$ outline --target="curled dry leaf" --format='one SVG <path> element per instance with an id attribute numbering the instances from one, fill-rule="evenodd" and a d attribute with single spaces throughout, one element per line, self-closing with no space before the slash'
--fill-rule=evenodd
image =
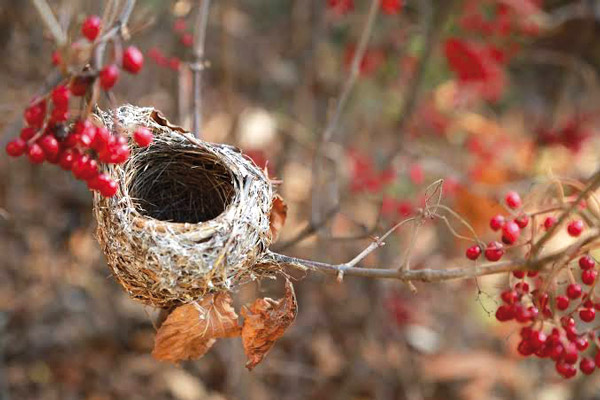
<path id="1" fill-rule="evenodd" d="M 280 195 L 276 195 L 273 199 L 273 203 L 270 215 L 270 228 L 272 240 L 274 242 L 278 239 L 280 231 L 284 225 L 287 215 L 287 205 L 283 199 Z"/>
<path id="2" fill-rule="evenodd" d="M 163 361 L 178 362 L 184 360 L 201 358 L 212 346 L 218 338 L 240 336 L 240 328 L 238 324 L 238 317 L 231 304 L 232 300 L 228 293 L 208 294 L 198 302 L 183 305 L 177 308 L 170 313 L 158 331 L 155 338 L 155 344 L 152 354 L 155 359 Z"/>
<path id="3" fill-rule="evenodd" d="M 297 312 L 297 304 L 293 286 L 288 279 L 286 282 L 286 291 L 284 297 L 278 301 L 268 298 L 262 298 L 258 299 L 248 308 L 244 307 L 241 311 L 242 316 L 245 318 L 241 333 L 244 349 L 248 359 L 246 366 L 249 370 L 253 369 L 257 364 L 261 362 L 276 340 L 280 338 L 295 319 Z"/>
<path id="4" fill-rule="evenodd" d="M 187 133 L 187 131 L 181 127 L 173 124 L 168 121 L 161 113 L 155 110 L 151 112 L 151 118 L 159 124 L 163 126 L 167 127 L 173 130 L 184 133 Z"/>

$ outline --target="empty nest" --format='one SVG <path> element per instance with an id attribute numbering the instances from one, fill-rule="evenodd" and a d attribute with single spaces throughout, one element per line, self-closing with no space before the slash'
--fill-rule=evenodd
<path id="1" fill-rule="evenodd" d="M 128 105 L 109 112 L 98 112 L 99 119 L 110 131 L 128 136 L 140 125 L 149 128 L 155 136 L 151 145 L 143 149 L 132 143 L 132 155 L 125 164 L 105 166 L 105 172 L 119 183 L 117 196 L 106 198 L 94 193 L 94 212 L 98 223 L 97 236 L 114 276 L 132 297 L 152 306 L 167 308 L 197 300 L 207 292 L 230 291 L 240 284 L 275 272 L 276 267 L 269 267 L 260 262 L 271 242 L 269 219 L 274 193 L 268 177 L 236 148 L 226 145 L 212 144 L 195 139 L 180 128 L 172 126 L 152 108 L 141 108 Z"/>

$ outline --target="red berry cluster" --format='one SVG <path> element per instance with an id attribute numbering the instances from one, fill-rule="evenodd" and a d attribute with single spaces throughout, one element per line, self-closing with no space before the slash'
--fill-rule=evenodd
<path id="1" fill-rule="evenodd" d="M 27 126 L 21 130 L 19 137 L 12 140 L 6 145 L 6 152 L 14 158 L 26 154 L 30 162 L 34 164 L 40 164 L 46 161 L 59 166 L 64 170 L 71 171 L 75 178 L 86 181 L 89 188 L 99 192 L 106 197 L 111 197 L 116 194 L 118 185 L 105 174 L 101 172 L 99 167 L 100 163 L 111 164 L 117 164 L 125 162 L 130 157 L 130 149 L 126 138 L 122 136 L 114 136 L 105 127 L 96 127 L 87 119 L 77 119 L 69 122 L 68 109 L 69 91 L 65 86 L 61 85 L 54 88 L 50 95 L 52 107 L 51 113 L 47 113 L 47 99 L 37 100 L 25 110 L 24 117 Z M 152 133 L 146 128 L 140 127 L 133 133 L 133 138 L 139 146 L 148 146 L 152 140 Z"/>
<path id="2" fill-rule="evenodd" d="M 571 117 L 560 126 L 555 128 L 544 126 L 536 129 L 537 139 L 537 143 L 544 146 L 561 145 L 574 152 L 581 150 L 585 141 L 592 136 L 593 131 L 590 125 L 591 115 L 581 115 L 579 114 Z"/>
<path id="3" fill-rule="evenodd" d="M 595 328 L 589 326 L 595 319 L 597 311 L 600 311 L 600 299 L 595 298 L 594 290 L 598 276 L 598 268 L 594 259 L 588 254 L 583 254 L 565 266 L 570 283 L 561 289 L 555 274 L 542 274 L 538 271 L 514 271 L 511 275 L 512 282 L 509 288 L 501 293 L 502 304 L 498 308 L 495 315 L 497 320 L 501 322 L 515 321 L 523 326 L 520 332 L 521 340 L 516 350 L 524 356 L 535 356 L 553 360 L 560 375 L 566 378 L 574 377 L 577 372 L 576 365 L 579 361 L 579 370 L 585 374 L 591 374 L 600 362 L 600 353 L 591 358 L 588 350 L 591 341 L 600 349 L 600 342 Z M 498 214 L 490 219 L 490 229 L 500 233 L 502 243 L 498 241 L 491 242 L 484 248 L 476 245 L 466 249 L 466 257 L 472 260 L 478 259 L 483 254 L 488 261 L 499 261 L 504 254 L 504 246 L 515 246 L 519 240 L 522 232 L 530 223 L 530 216 L 522 211 L 522 200 L 516 192 L 509 192 L 504 199 L 505 204 L 514 214 L 510 217 Z M 566 232 L 573 237 L 579 237 L 585 228 L 583 220 L 574 219 L 566 224 Z M 542 225 L 545 230 L 552 228 L 558 221 L 554 216 L 547 216 Z"/>
<path id="4" fill-rule="evenodd" d="M 591 356 L 590 341 L 600 350 L 597 328 L 588 326 L 595 320 L 597 311 L 600 311 L 600 301 L 595 297 L 594 290 L 598 274 L 598 268 L 594 259 L 588 255 L 583 255 L 578 259 L 579 281 L 575 278 L 574 266 L 568 266 L 571 281 L 561 294 L 551 295 L 551 288 L 536 271 L 514 271 L 513 276 L 517 281 L 512 287 L 500 293 L 503 304 L 496 310 L 496 319 L 501 322 L 513 321 L 525 325 L 520 332 L 521 340 L 516 350 L 524 356 L 534 356 L 550 359 L 555 362 L 557 372 L 566 379 L 576 375 L 577 371 L 576 365 L 579 361 L 579 370 L 586 375 L 591 374 L 600 363 L 600 352 L 596 351 L 595 357 Z M 538 288 L 530 292 L 530 283 Z"/>
<path id="5" fill-rule="evenodd" d="M 350 190 L 354 193 L 364 192 L 365 191 L 371 193 L 379 193 L 384 187 L 392 182 L 396 176 L 396 174 L 394 170 L 390 168 L 380 171 L 376 167 L 374 161 L 368 156 L 360 153 L 354 150 L 349 150 L 348 154 L 351 162 L 351 166 L 350 168 L 352 177 Z"/>
<path id="6" fill-rule="evenodd" d="M 521 231 L 527 227 L 529 223 L 529 216 L 522 212 L 518 212 L 514 218 L 508 218 L 502 215 L 497 215 L 491 218 L 490 223 L 490 227 L 492 231 L 501 233 L 501 241 L 490 241 L 483 251 L 485 258 L 489 261 L 497 261 L 501 259 L 505 252 L 504 245 L 513 245 L 517 242 L 521 235 Z M 505 198 L 506 206 L 512 210 L 518 211 L 522 206 L 522 202 L 518 193 L 510 191 Z M 478 245 L 474 245 L 466 250 L 466 257 L 472 260 L 478 259 L 482 252 L 482 248 Z"/>
<path id="7" fill-rule="evenodd" d="M 478 94 L 486 100 L 494 102 L 500 99 L 506 85 L 506 79 L 503 67 L 505 57 L 503 53 L 495 47 L 490 45 L 480 45 L 472 41 L 456 38 L 448 38 L 445 43 L 444 50 L 450 69 L 456 74 L 461 87 L 466 88 Z"/>
<path id="8" fill-rule="evenodd" d="M 79 116 L 73 119 L 69 105 L 72 96 L 85 96 L 97 78 L 100 86 L 103 90 L 110 90 L 118 80 L 120 69 L 114 64 L 108 64 L 98 72 L 88 71 L 71 78 L 68 86 L 64 83 L 54 87 L 50 93 L 42 98 L 34 99 L 24 112 L 25 127 L 21 131 L 18 137 L 10 141 L 6 146 L 6 151 L 9 156 L 18 157 L 26 154 L 31 163 L 40 164 L 46 161 L 59 166 L 64 170 L 70 170 L 77 179 L 86 181 L 89 188 L 99 192 L 106 197 L 112 197 L 117 193 L 118 185 L 105 174 L 100 172 L 100 164 L 119 164 L 125 162 L 130 156 L 129 144 L 125 137 L 112 135 L 106 128 L 94 126 L 89 119 Z M 131 73 L 137 74 L 143 66 L 143 56 L 136 47 L 130 46 L 122 53 L 122 68 Z M 81 32 L 90 41 L 96 41 L 101 30 L 101 19 L 95 16 L 90 16 L 82 23 Z M 154 137 L 147 128 L 138 127 L 132 137 L 139 146 L 148 146 Z M 56 52 L 53 56 L 53 63 L 59 64 L 63 61 Z M 84 115 L 80 111 L 75 115 Z"/>
<path id="9" fill-rule="evenodd" d="M 526 213 L 520 211 L 522 205 L 522 201 L 518 193 L 511 191 L 505 197 L 505 203 L 507 207 L 515 212 L 515 216 L 509 217 L 500 214 L 493 216 L 490 220 L 489 225 L 492 231 L 501 233 L 500 241 L 491 241 L 483 250 L 484 255 L 487 260 L 492 262 L 500 260 L 504 254 L 505 250 L 505 246 L 511 246 L 516 244 L 520 237 L 522 230 L 526 228 L 529 224 L 530 218 Z M 579 219 L 573 219 L 567 225 L 567 232 L 571 237 L 579 237 L 585 228 L 584 222 Z M 469 247 L 466 251 L 466 257 L 472 260 L 477 260 L 483 251 L 479 244 Z M 558 220 L 553 216 L 547 216 L 543 223 L 543 227 L 547 230 L 551 228 Z"/>

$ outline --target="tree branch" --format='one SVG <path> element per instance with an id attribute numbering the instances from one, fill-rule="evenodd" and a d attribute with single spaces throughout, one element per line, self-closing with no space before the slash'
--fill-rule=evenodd
<path id="1" fill-rule="evenodd" d="M 194 60 L 190 67 L 193 73 L 193 132 L 197 139 L 202 137 L 202 99 L 201 95 L 202 81 L 202 71 L 204 68 L 205 43 L 208 18 L 210 10 L 210 0 L 201 0 L 194 31 L 194 42 L 193 46 L 194 52 Z"/>
<path id="2" fill-rule="evenodd" d="M 53 12 L 46 0 L 32 0 L 33 3 L 46 27 L 48 28 L 55 40 L 58 47 L 62 47 L 67 43 L 67 38 Z"/>
<path id="3" fill-rule="evenodd" d="M 312 170 L 313 183 L 312 198 L 312 209 L 311 224 L 317 226 L 322 224 L 323 217 L 321 211 L 318 207 L 322 193 L 322 189 L 320 185 L 321 178 L 324 167 L 321 162 L 324 155 L 326 144 L 332 139 L 352 90 L 357 80 L 360 73 L 360 66 L 365 54 L 367 47 L 380 6 L 380 0 L 372 0 L 363 31 L 362 31 L 360 39 L 352 60 L 349 72 L 344 83 L 334 111 L 329 120 L 324 130 L 320 140 L 320 144 L 317 148 L 314 158 Z"/>
<path id="4" fill-rule="evenodd" d="M 572 256 L 572 252 L 576 252 L 583 246 L 600 239 L 600 230 L 596 228 L 590 230 L 578 240 L 566 248 L 562 248 L 537 259 L 531 259 L 519 258 L 496 262 L 490 262 L 467 267 L 442 269 L 399 270 L 395 268 L 386 269 L 382 268 L 371 268 L 357 267 L 357 259 L 362 255 L 367 254 L 384 245 L 381 239 L 372 243 L 358 256 L 354 258 L 351 262 L 339 264 L 330 264 L 317 261 L 307 260 L 271 252 L 267 253 L 267 259 L 271 262 L 304 270 L 319 271 L 330 274 L 363 277 L 379 279 L 394 279 L 406 282 L 412 281 L 429 282 L 437 282 L 458 279 L 465 279 L 518 270 L 537 270 L 547 263 L 558 260 L 567 255 Z"/>

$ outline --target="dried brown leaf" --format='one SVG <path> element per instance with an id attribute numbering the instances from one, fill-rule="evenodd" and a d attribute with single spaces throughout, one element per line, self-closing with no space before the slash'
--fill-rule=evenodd
<path id="1" fill-rule="evenodd" d="M 270 230 L 273 243 L 278 239 L 281 230 L 285 222 L 287 215 L 287 205 L 283 199 L 280 195 L 276 195 L 273 199 L 273 203 L 270 215 Z"/>
<path id="2" fill-rule="evenodd" d="M 245 318 L 241 333 L 244 349 L 248 359 L 246 366 L 249 370 L 253 369 L 256 365 L 262 361 L 277 339 L 281 337 L 294 320 L 297 313 L 297 304 L 293 286 L 288 279 L 286 282 L 286 291 L 284 297 L 278 301 L 268 298 L 262 298 L 258 299 L 248 308 L 244 307 L 241 311 L 242 316 Z"/>
<path id="3" fill-rule="evenodd" d="M 171 123 L 159 112 L 155 110 L 152 112 L 150 117 L 156 122 L 160 125 L 164 126 L 176 131 L 184 133 L 188 132 L 183 128 L 179 126 L 175 125 Z"/>
<path id="4" fill-rule="evenodd" d="M 228 293 L 207 295 L 198 302 L 182 305 L 171 312 L 157 332 L 155 339 L 155 345 L 152 354 L 154 358 L 163 361 L 178 362 L 178 361 L 201 358 L 219 338 L 239 336 L 241 332 L 238 322 L 238 317 L 231 304 L 232 300 Z"/>

